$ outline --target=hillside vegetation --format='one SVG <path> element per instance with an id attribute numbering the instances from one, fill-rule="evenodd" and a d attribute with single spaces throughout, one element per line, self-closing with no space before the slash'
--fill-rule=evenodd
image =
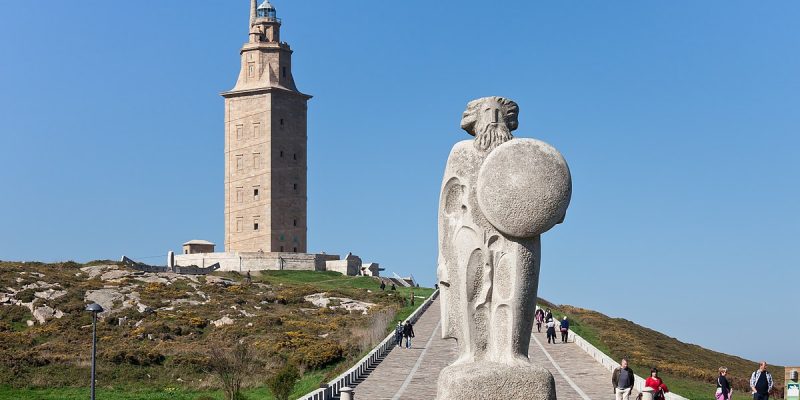
<path id="1" fill-rule="evenodd" d="M 647 377 L 651 368 L 655 366 L 660 370 L 659 374 L 671 390 L 689 399 L 709 399 L 713 397 L 718 368 L 723 366 L 728 368 L 728 378 L 735 390 L 735 399 L 753 399 L 749 392 L 749 375 L 758 368 L 757 362 L 703 348 L 693 344 L 684 343 L 679 340 L 621 318 L 612 318 L 596 311 L 565 305 L 557 305 L 539 299 L 540 306 L 551 308 L 558 315 L 566 315 L 571 321 L 570 328 L 599 349 L 616 360 L 626 357 L 636 373 L 643 377 Z M 775 395 L 782 399 L 784 370 L 782 366 L 768 366 L 775 382 Z"/>
<path id="2" fill-rule="evenodd" d="M 107 310 L 98 323 L 98 386 L 105 399 L 169 398 L 174 399 L 222 399 L 218 381 L 208 368 L 213 349 L 231 349 L 243 340 L 255 354 L 255 371 L 245 385 L 252 398 L 271 399 L 264 382 L 274 371 L 288 363 L 299 366 L 302 376 L 293 394 L 297 396 L 310 391 L 344 371 L 386 335 L 395 321 L 406 317 L 432 293 L 431 289 L 415 288 L 381 291 L 377 279 L 369 277 L 347 277 L 335 272 L 273 271 L 253 275 L 251 283 L 238 273 L 216 273 L 211 276 L 190 276 L 167 273 L 144 273 L 128 270 L 112 262 L 42 264 L 36 263 L 0 262 L 0 399 L 59 399 L 85 398 L 90 376 L 91 315 L 83 310 L 87 302 L 98 302 Z M 410 301 L 412 290 L 416 296 L 413 306 Z"/>

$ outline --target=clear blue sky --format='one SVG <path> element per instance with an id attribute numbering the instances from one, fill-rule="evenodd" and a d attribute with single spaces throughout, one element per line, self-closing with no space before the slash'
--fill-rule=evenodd
<path id="1" fill-rule="evenodd" d="M 460 115 L 469 99 L 496 94 L 517 100 L 521 109 L 518 136 L 539 138 L 556 146 L 570 162 L 575 188 L 566 222 L 544 235 L 540 295 L 552 301 L 586 307 L 631 320 L 704 347 L 774 363 L 800 363 L 795 336 L 800 327 L 798 307 L 800 215 L 800 50 L 800 3 L 789 1 L 618 2 L 460 1 L 275 1 L 284 35 L 294 50 L 294 75 L 299 89 L 314 96 L 309 105 L 309 242 L 311 251 L 353 252 L 401 274 L 412 273 L 427 285 L 435 281 L 437 199 L 449 147 L 468 136 L 458 128 Z M 248 0 L 135 2 L 89 0 L 68 2 L 7 2 L 0 17 L 0 260 L 117 259 L 122 253 L 163 265 L 165 252 L 194 237 L 223 243 L 223 100 L 218 94 L 234 86 L 239 67 L 238 51 L 247 36 Z"/>

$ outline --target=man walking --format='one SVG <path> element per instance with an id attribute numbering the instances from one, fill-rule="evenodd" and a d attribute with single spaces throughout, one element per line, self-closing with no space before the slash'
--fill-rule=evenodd
<path id="1" fill-rule="evenodd" d="M 562 321 L 561 322 L 560 327 L 561 337 L 562 343 L 566 343 L 568 342 L 569 322 L 567 318 L 567 316 L 564 316 Z"/>
<path id="2" fill-rule="evenodd" d="M 620 367 L 615 369 L 612 374 L 612 383 L 615 395 L 615 400 L 629 400 L 632 389 L 634 385 L 635 377 L 634 373 L 628 366 L 628 359 L 623 358 L 620 363 Z"/>
<path id="3" fill-rule="evenodd" d="M 771 375 L 767 370 L 767 363 L 763 360 L 759 365 L 759 369 L 752 373 L 750 380 L 751 391 L 754 400 L 769 400 L 769 394 L 773 387 L 773 379 Z"/>
<path id="4" fill-rule="evenodd" d="M 406 347 L 407 349 L 411 347 L 411 339 L 416 336 L 415 335 L 413 329 L 413 325 L 408 321 L 407 320 L 404 326 L 403 335 L 405 337 L 406 341 Z"/>

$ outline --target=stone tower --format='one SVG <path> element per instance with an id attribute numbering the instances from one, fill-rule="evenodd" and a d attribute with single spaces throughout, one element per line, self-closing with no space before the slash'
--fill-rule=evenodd
<path id="1" fill-rule="evenodd" d="M 249 41 L 241 49 L 241 68 L 235 88 L 221 94 L 225 100 L 225 252 L 306 252 L 307 183 L 307 101 L 312 97 L 298 91 L 292 75 L 291 62 L 292 51 L 287 43 L 280 41 L 281 20 L 277 18 L 275 8 L 266 0 L 258 7 L 255 0 L 250 1 Z"/>

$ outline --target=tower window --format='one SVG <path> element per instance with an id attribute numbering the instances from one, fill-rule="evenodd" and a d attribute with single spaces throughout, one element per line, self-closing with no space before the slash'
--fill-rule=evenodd
<path id="1" fill-rule="evenodd" d="M 283 252 L 284 251 L 284 247 L 282 246 L 280 246 L 280 252 Z"/>
<path id="2" fill-rule="evenodd" d="M 243 218 L 240 217 L 236 219 L 236 232 L 242 232 L 243 222 Z"/>
<path id="3" fill-rule="evenodd" d="M 259 227 L 259 224 L 257 220 L 254 222 L 253 229 L 254 231 L 258 231 Z"/>
<path id="4" fill-rule="evenodd" d="M 236 138 L 237 140 L 241 140 L 242 139 L 243 131 L 243 125 L 236 125 Z"/>
<path id="5" fill-rule="evenodd" d="M 297 247 L 294 247 L 293 250 L 296 254 L 297 251 Z"/>
<path id="6" fill-rule="evenodd" d="M 253 196 L 255 200 L 258 200 L 259 198 L 259 188 L 257 187 L 256 186 L 253 190 Z"/>
<path id="7" fill-rule="evenodd" d="M 297 190 L 298 185 L 296 184 L 297 183 L 293 184 L 293 189 L 296 190 Z"/>
<path id="8" fill-rule="evenodd" d="M 261 157 L 260 153 L 253 153 L 253 165 L 255 169 L 257 169 L 261 168 Z"/>
<path id="9" fill-rule="evenodd" d="M 297 160 L 297 155 L 295 152 L 293 155 L 293 159 L 296 160 Z"/>
<path id="10" fill-rule="evenodd" d="M 286 77 L 286 67 L 284 67 L 286 66 L 282 67 L 282 76 L 285 77 Z"/>
<path id="11" fill-rule="evenodd" d="M 293 222 L 293 226 L 295 226 L 296 228 L 297 224 L 297 219 L 294 219 Z"/>
<path id="12" fill-rule="evenodd" d="M 237 155 L 236 158 L 236 169 L 238 170 L 242 170 L 243 168 L 243 155 Z"/>
<path id="13" fill-rule="evenodd" d="M 280 126 L 283 127 L 284 125 L 284 120 L 282 117 L 279 122 Z"/>
<path id="14" fill-rule="evenodd" d="M 253 128 L 253 138 L 258 138 L 260 135 L 260 123 L 254 123 Z"/>
<path id="15" fill-rule="evenodd" d="M 237 187 L 236 190 L 236 202 L 241 203 L 243 202 L 243 188 L 241 187 Z"/>
<path id="16" fill-rule="evenodd" d="M 253 78 L 255 75 L 255 64 L 251 62 L 249 63 L 248 64 L 248 77 Z"/>
<path id="17" fill-rule="evenodd" d="M 280 157 L 283 157 L 284 152 L 281 150 L 279 154 Z"/>

